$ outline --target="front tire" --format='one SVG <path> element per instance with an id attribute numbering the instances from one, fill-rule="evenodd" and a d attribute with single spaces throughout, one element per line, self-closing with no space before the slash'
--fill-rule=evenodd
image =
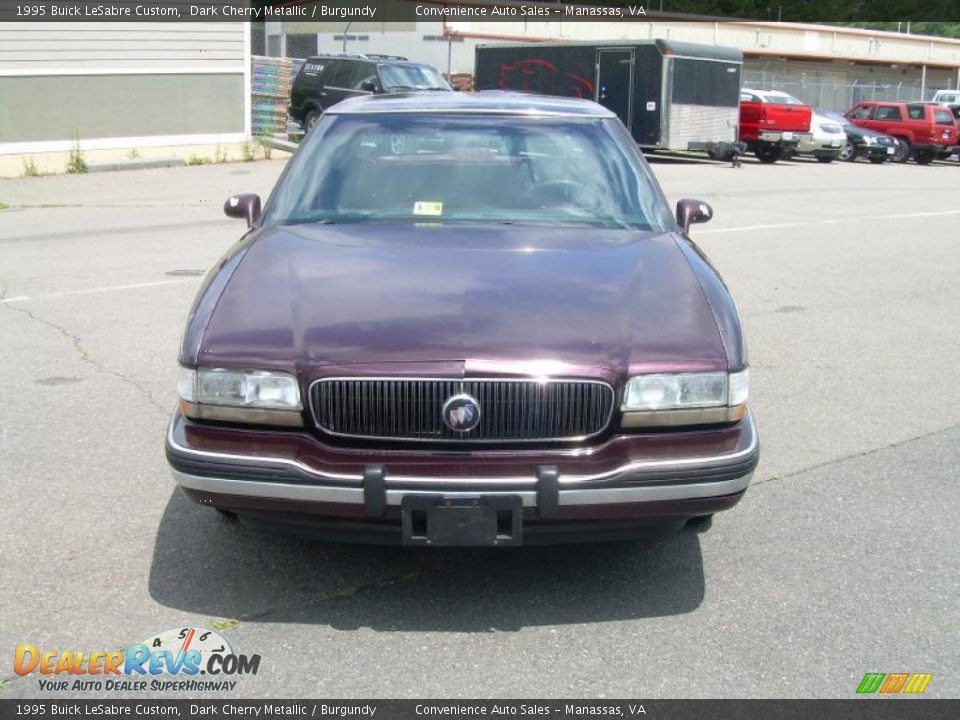
<path id="1" fill-rule="evenodd" d="M 687 521 L 686 526 L 698 533 L 702 533 L 708 531 L 712 526 L 714 514 L 707 514 L 709 515 L 704 515 L 692 517 Z"/>
<path id="2" fill-rule="evenodd" d="M 909 141 L 897 138 L 897 145 L 891 161 L 897 163 L 904 163 L 909 159 L 911 152 L 911 147 Z"/>
<path id="3" fill-rule="evenodd" d="M 853 162 L 856 158 L 856 151 L 854 143 L 852 141 L 848 140 L 840 154 L 839 159 L 846 162 Z"/>
<path id="4" fill-rule="evenodd" d="M 784 154 L 784 150 L 783 146 L 777 145 L 767 145 L 761 144 L 756 147 L 754 154 L 761 163 L 768 164 L 776 163 Z"/>
<path id="5" fill-rule="evenodd" d="M 305 132 L 309 132 L 319 120 L 322 114 L 322 111 L 317 109 L 310 109 L 306 114 L 303 125 Z"/>

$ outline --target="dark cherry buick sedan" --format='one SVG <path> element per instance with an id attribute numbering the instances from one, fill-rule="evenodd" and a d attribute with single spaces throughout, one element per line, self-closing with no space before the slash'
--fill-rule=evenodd
<path id="1" fill-rule="evenodd" d="M 251 227 L 206 277 L 189 317 L 180 355 L 179 406 L 169 426 L 165 449 L 176 481 L 192 499 L 266 527 L 306 529 L 323 537 L 427 545 L 494 545 L 615 538 L 663 524 L 674 527 L 734 506 L 744 494 L 758 459 L 758 435 L 748 407 L 747 357 L 736 308 L 722 280 L 687 234 L 690 224 L 710 220 L 711 208 L 701 201 L 681 200 L 674 217 L 653 175 L 625 129 L 607 109 L 588 101 L 489 92 L 367 97 L 342 102 L 326 112 L 286 168 L 263 212 L 257 195 L 229 197 L 224 210 Z"/>

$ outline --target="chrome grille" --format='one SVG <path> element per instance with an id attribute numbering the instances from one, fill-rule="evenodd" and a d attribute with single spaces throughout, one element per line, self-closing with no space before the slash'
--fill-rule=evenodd
<path id="1" fill-rule="evenodd" d="M 310 401 L 314 419 L 319 429 L 334 435 L 373 439 L 421 441 L 498 442 L 524 442 L 570 440 L 592 436 L 602 431 L 609 422 L 614 407 L 614 390 L 605 382 L 576 380 L 480 379 L 331 378 L 316 381 L 310 388 Z M 476 400 L 481 412 L 479 424 L 470 432 L 452 431 L 443 421 L 441 411 L 446 399 L 464 392 Z"/>

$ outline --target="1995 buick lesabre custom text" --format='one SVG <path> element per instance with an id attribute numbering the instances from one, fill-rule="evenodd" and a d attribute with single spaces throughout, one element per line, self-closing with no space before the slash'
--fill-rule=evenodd
<path id="1" fill-rule="evenodd" d="M 225 205 L 226 214 L 247 219 L 250 229 L 207 276 L 190 313 L 180 355 L 179 406 L 169 427 L 165 451 L 177 482 L 192 499 L 265 526 L 307 528 L 322 536 L 424 545 L 510 545 L 546 540 L 575 541 L 626 536 L 651 525 L 677 525 L 736 505 L 748 486 L 759 452 L 756 428 L 747 406 L 748 362 L 737 312 L 723 282 L 687 234 L 690 224 L 710 220 L 711 208 L 701 201 L 681 200 L 674 217 L 653 175 L 624 128 L 609 111 L 588 101 L 492 93 L 364 97 L 343 102 L 326 112 L 287 166 L 262 214 L 257 195 L 234 195 Z"/>

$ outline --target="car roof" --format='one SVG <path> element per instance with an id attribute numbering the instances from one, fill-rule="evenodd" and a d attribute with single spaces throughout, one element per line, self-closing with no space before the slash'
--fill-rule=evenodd
<path id="1" fill-rule="evenodd" d="M 365 54 L 321 53 L 310 57 L 309 56 L 308 61 L 322 60 L 331 61 L 335 60 L 342 61 L 351 61 L 374 62 L 380 64 L 412 64 L 421 65 L 426 64 L 411 60 L 403 56 L 399 56 L 380 54 Z"/>
<path id="2" fill-rule="evenodd" d="M 762 98 L 775 97 L 796 97 L 785 91 L 779 90 L 758 90 L 747 88 L 742 88 L 740 93 L 747 93 L 754 94 Z"/>
<path id="3" fill-rule="evenodd" d="M 553 97 L 506 91 L 493 90 L 473 92 L 415 92 L 392 94 L 359 96 L 342 101 L 327 110 L 326 114 L 401 113 L 443 114 L 448 113 L 489 114 L 501 114 L 535 116 L 568 116 L 602 118 L 612 118 L 616 116 L 610 110 L 589 100 L 574 98 Z"/>

